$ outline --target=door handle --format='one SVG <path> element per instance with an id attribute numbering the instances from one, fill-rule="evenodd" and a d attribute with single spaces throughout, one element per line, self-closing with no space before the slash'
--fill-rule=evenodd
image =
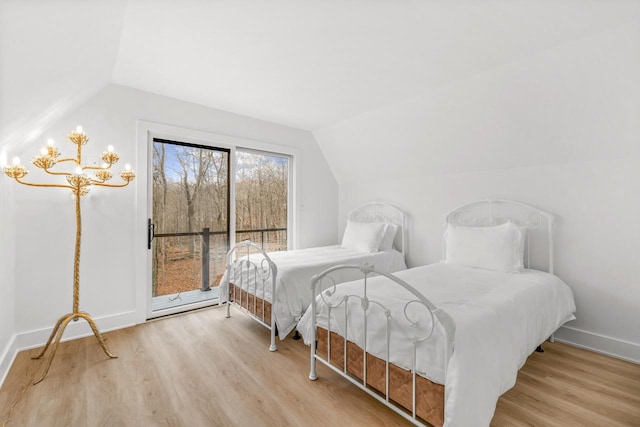
<path id="1" fill-rule="evenodd" d="M 149 218 L 148 221 L 148 249 L 150 250 L 152 246 L 152 242 L 155 236 L 155 223 L 154 225 L 151 218 Z"/>

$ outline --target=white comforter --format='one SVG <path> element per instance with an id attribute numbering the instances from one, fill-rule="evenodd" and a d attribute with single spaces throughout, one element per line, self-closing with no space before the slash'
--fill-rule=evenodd
<path id="1" fill-rule="evenodd" d="M 373 253 L 365 253 L 342 248 L 338 245 L 267 253 L 277 267 L 276 296 L 276 301 L 273 305 L 270 280 L 263 294 L 262 281 L 253 281 L 253 276 L 249 277 L 248 289 L 253 294 L 265 299 L 275 307 L 275 314 L 279 337 L 283 339 L 294 329 L 298 321 L 311 302 L 311 278 L 330 267 L 341 264 L 375 264 L 378 269 L 388 272 L 396 272 L 407 268 L 402 254 L 395 249 Z M 361 275 L 358 270 L 343 270 L 336 278 L 338 283 L 358 279 Z M 226 271 L 220 283 L 220 302 L 226 302 L 228 298 L 228 279 Z M 250 255 L 253 261 L 260 265 L 261 255 Z"/>
<path id="2" fill-rule="evenodd" d="M 517 373 L 533 350 L 566 321 L 574 319 L 575 303 L 570 288 L 556 276 L 536 270 L 527 270 L 522 274 L 508 274 L 456 265 L 441 263 L 406 270 L 394 274 L 415 288 L 436 306 L 448 313 L 456 324 L 454 352 L 444 373 L 444 336 L 441 329 L 437 329 L 429 340 L 419 344 L 416 365 L 417 372 L 445 386 L 445 426 L 489 426 L 498 398 L 515 384 Z M 380 302 L 390 309 L 394 318 L 402 317 L 403 309 L 408 299 L 415 299 L 408 291 L 384 277 L 369 278 L 368 298 Z M 360 281 L 338 285 L 333 296 L 318 297 L 317 325 L 327 328 L 326 303 L 333 305 L 345 295 L 362 295 L 362 286 Z M 370 315 L 367 327 L 367 350 L 378 357 L 385 358 L 385 317 Z M 410 370 L 412 357 L 411 345 L 392 332 L 390 361 Z M 351 316 L 348 325 L 349 339 L 363 347 L 363 328 L 360 316 Z M 313 328 L 310 309 L 297 324 L 306 344 L 310 344 Z M 331 330 L 344 335 L 344 310 L 332 309 Z M 361 302 L 355 300 L 349 307 L 350 313 L 354 313 Z"/>

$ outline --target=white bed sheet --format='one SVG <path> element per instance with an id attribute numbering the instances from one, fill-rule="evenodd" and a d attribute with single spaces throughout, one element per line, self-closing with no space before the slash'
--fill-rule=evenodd
<path id="1" fill-rule="evenodd" d="M 248 290 L 253 294 L 265 299 L 275 307 L 275 314 L 279 338 L 284 339 L 294 329 L 300 318 L 311 302 L 311 277 L 333 266 L 341 264 L 375 264 L 380 270 L 392 273 L 406 269 L 404 255 L 395 249 L 373 253 L 366 253 L 345 249 L 337 245 L 296 250 L 273 252 L 267 254 L 277 266 L 276 301 L 273 305 L 271 290 L 271 281 L 267 282 L 268 286 L 263 290 L 261 280 L 255 281 L 253 276 L 249 276 Z M 357 270 L 343 270 L 336 278 L 338 283 L 358 279 L 362 274 Z M 226 271 L 220 283 L 220 303 L 226 302 L 228 298 L 228 279 Z M 251 255 L 252 261 L 259 265 L 262 255 Z"/>
<path id="2" fill-rule="evenodd" d="M 456 325 L 454 352 L 449 362 L 448 371 L 444 373 L 444 332 L 437 328 L 433 336 L 418 346 L 416 368 L 418 373 L 440 384 L 445 384 L 445 426 L 489 426 L 498 398 L 515 384 L 517 373 L 533 350 L 565 322 L 574 319 L 575 303 L 570 288 L 556 276 L 536 270 L 526 270 L 521 274 L 503 273 L 449 264 L 440 263 L 411 269 L 394 274 L 415 288 L 434 304 L 452 317 Z M 408 291 L 384 277 L 375 277 L 368 280 L 368 299 L 382 302 L 393 313 L 401 312 L 408 299 L 416 299 Z M 367 324 L 367 350 L 378 357 L 386 357 L 384 316 L 372 315 Z M 411 345 L 392 332 L 390 361 L 410 370 L 412 357 Z M 347 294 L 362 294 L 362 286 L 346 283 L 336 287 L 336 293 L 325 299 L 333 305 Z M 364 333 L 360 316 L 351 316 L 348 325 L 349 339 L 362 346 Z M 307 311 L 297 326 L 308 346 L 312 335 L 311 310 Z M 331 330 L 344 335 L 344 310 L 332 309 Z M 318 325 L 327 328 L 326 302 L 318 298 Z M 360 303 L 355 300 L 348 310 L 355 310 Z"/>

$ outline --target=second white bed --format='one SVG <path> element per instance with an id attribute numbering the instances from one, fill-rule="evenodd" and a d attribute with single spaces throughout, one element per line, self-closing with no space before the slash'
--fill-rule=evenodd
<path id="1" fill-rule="evenodd" d="M 301 316 L 312 301 L 311 278 L 330 267 L 341 264 L 375 264 L 382 272 L 394 272 L 405 269 L 405 238 L 406 228 L 404 212 L 390 205 L 379 202 L 369 202 L 349 212 L 341 245 L 337 245 L 287 251 L 265 253 L 261 248 L 250 242 L 241 242 L 229 250 L 227 257 L 227 268 L 220 284 L 220 303 L 234 301 L 260 323 L 271 330 L 270 351 L 276 350 L 276 332 L 282 340 L 293 330 Z M 334 277 L 336 283 L 357 279 L 357 272 L 345 272 Z M 226 312 L 230 316 L 229 303 Z M 235 295 L 230 298 L 230 290 Z M 230 289 L 229 282 L 234 285 Z"/>
<path id="2" fill-rule="evenodd" d="M 407 268 L 402 253 L 394 249 L 371 253 L 366 253 L 343 248 L 339 245 L 329 246 L 287 251 L 273 252 L 268 254 L 272 262 L 277 266 L 276 291 L 276 298 L 275 305 L 272 297 L 269 281 L 256 280 L 256 275 L 248 275 L 246 287 L 251 294 L 257 295 L 273 305 L 274 310 L 279 339 L 284 339 L 295 327 L 300 318 L 311 302 L 310 278 L 330 267 L 340 264 L 375 264 L 381 271 L 396 272 Z M 346 270 L 334 277 L 339 282 L 354 280 L 362 276 L 358 271 Z M 220 298 L 222 303 L 227 302 L 228 296 L 228 281 L 225 276 L 221 282 Z M 262 265 L 262 255 L 255 254 L 250 256 L 253 263 L 257 265 Z"/>
<path id="3" fill-rule="evenodd" d="M 399 271 L 393 275 L 408 283 L 451 317 L 455 324 L 455 348 L 445 375 L 444 362 L 444 334 L 437 328 L 429 339 L 418 344 L 416 355 L 416 372 L 445 387 L 446 425 L 488 425 L 499 396 L 515 384 L 517 373 L 533 350 L 564 323 L 574 318 L 575 306 L 570 288 L 555 275 L 535 270 L 526 270 L 521 274 L 512 274 L 442 263 Z M 368 352 L 382 359 L 386 359 L 386 317 L 380 308 L 377 316 L 374 301 L 380 301 L 392 313 L 403 313 L 407 302 L 415 299 L 414 295 L 385 277 L 368 278 L 367 292 L 370 310 L 367 322 L 366 347 Z M 349 315 L 345 329 L 344 304 L 339 304 L 346 295 L 363 295 L 362 280 L 352 283 L 345 283 L 323 292 L 317 301 L 317 325 L 343 335 L 347 329 L 347 339 L 365 348 L 362 316 Z M 412 366 L 413 346 L 406 336 L 396 333 L 391 333 L 389 362 L 409 370 Z M 298 328 L 308 346 L 313 338 L 313 324 L 310 311 L 299 321 Z M 361 310 L 361 299 L 349 297 L 348 311 L 355 313 Z M 409 331 L 413 328 L 403 316 L 396 316 L 395 321 Z M 424 323 L 429 321 L 428 316 L 423 316 L 414 329 L 428 330 Z M 328 306 L 338 306 L 333 309 L 329 326 Z M 420 318 L 419 312 L 409 317 Z"/>

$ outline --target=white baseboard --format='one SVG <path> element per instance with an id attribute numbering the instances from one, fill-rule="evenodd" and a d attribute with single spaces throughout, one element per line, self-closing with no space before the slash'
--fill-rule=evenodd
<path id="1" fill-rule="evenodd" d="M 17 346 L 17 335 L 14 334 L 10 339 L 6 346 L 0 354 L 0 388 L 2 386 L 19 350 Z"/>
<path id="2" fill-rule="evenodd" d="M 566 343 L 578 347 L 617 358 L 635 363 L 640 364 L 640 344 L 633 343 L 570 327 L 563 326 L 554 335 L 555 339 L 560 342 Z"/>

